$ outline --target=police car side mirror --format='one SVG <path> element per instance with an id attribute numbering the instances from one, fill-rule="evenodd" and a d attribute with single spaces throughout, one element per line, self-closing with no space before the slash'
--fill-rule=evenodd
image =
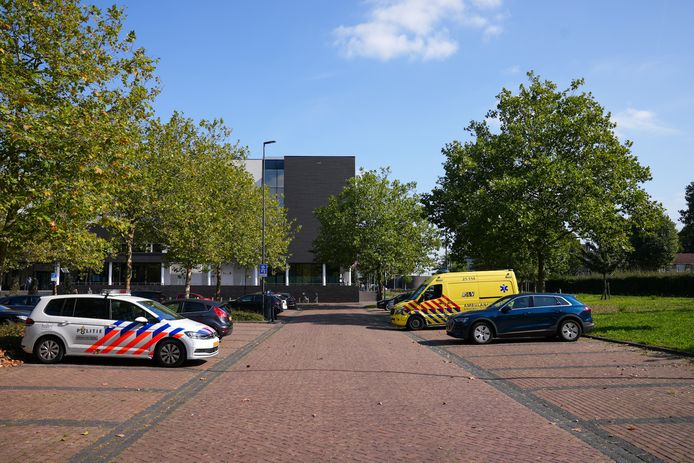
<path id="1" fill-rule="evenodd" d="M 147 319 L 145 317 L 141 316 L 140 316 L 135 319 L 135 322 L 139 323 L 144 324 L 148 323 Z"/>

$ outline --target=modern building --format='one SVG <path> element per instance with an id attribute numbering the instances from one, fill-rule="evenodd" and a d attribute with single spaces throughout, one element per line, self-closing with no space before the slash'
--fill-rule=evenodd
<path id="1" fill-rule="evenodd" d="M 301 226 L 289 248 L 290 256 L 287 271 L 271 272 L 266 281 L 270 288 L 277 291 L 290 292 L 297 298 L 305 295 L 312 301 L 317 298 L 326 302 L 340 300 L 358 300 L 358 289 L 352 285 L 354 278 L 349 268 L 340 268 L 316 261 L 311 246 L 318 233 L 319 224 L 312 211 L 326 204 L 330 196 L 340 194 L 348 179 L 355 175 L 355 156 L 285 156 L 265 159 L 265 183 L 287 209 L 288 218 Z M 176 264 L 167 263 L 165 250 L 157 245 L 149 245 L 133 254 L 133 287 L 145 287 L 158 290 L 173 296 L 181 292 L 185 281 L 182 272 L 177 272 Z M 119 255 L 107 259 L 101 272 L 90 272 L 84 275 L 73 275 L 68 277 L 75 281 L 80 292 L 88 287 L 94 291 L 109 287 L 120 287 L 124 286 L 125 266 L 125 256 Z M 223 266 L 221 280 L 224 295 L 228 297 L 258 290 L 261 284 L 257 268 L 244 268 L 231 263 Z M 35 265 L 29 274 L 37 280 L 40 289 L 50 289 L 52 272 L 65 281 L 66 273 L 48 265 Z M 194 293 L 211 294 L 216 284 L 215 273 L 199 270 L 193 272 L 192 283 Z M 248 159 L 245 166 L 260 187 L 262 179 L 262 159 Z M 26 275 L 21 275 L 20 284 L 24 285 Z"/>

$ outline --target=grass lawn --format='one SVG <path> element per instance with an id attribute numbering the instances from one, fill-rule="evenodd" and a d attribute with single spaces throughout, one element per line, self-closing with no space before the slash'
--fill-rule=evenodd
<path id="1" fill-rule="evenodd" d="M 665 297 L 649 296 L 613 296 L 608 300 L 600 300 L 600 295 L 584 294 L 577 294 L 578 299 L 593 308 L 593 317 L 596 327 L 592 334 L 612 339 L 636 342 L 654 346 L 670 348 L 694 353 L 694 298 Z"/>

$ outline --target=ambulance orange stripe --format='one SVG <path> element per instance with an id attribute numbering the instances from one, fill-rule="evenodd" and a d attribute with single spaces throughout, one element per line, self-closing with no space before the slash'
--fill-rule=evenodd
<path id="1" fill-rule="evenodd" d="M 116 335 L 120 333 L 120 330 L 113 329 L 112 331 L 101 338 L 95 343 L 91 345 L 88 349 L 85 350 L 85 353 L 90 353 L 94 351 L 111 338 Z"/>
<path id="2" fill-rule="evenodd" d="M 135 331 L 128 331 L 113 342 L 106 347 L 102 352 L 102 354 L 106 354 L 112 350 L 125 340 L 126 338 L 130 337 L 130 335 L 135 333 Z"/>
<path id="3" fill-rule="evenodd" d="M 151 331 L 145 331 L 139 335 L 133 340 L 125 346 L 120 349 L 117 353 L 118 354 L 122 354 L 126 353 L 132 348 L 148 336 L 151 335 Z"/>
<path id="4" fill-rule="evenodd" d="M 156 343 L 156 342 L 167 335 L 169 333 L 163 332 L 160 333 L 145 344 L 136 351 L 135 350 L 134 355 L 140 355 L 147 349 L 152 345 Z"/>

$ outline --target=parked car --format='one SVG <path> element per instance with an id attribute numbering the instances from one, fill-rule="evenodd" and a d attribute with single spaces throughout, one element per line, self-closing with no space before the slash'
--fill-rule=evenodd
<path id="1" fill-rule="evenodd" d="M 512 337 L 529 337 L 533 336 L 558 337 L 564 341 L 577 341 L 582 334 L 590 332 L 594 327 L 590 308 L 571 295 L 541 293 L 543 294 L 519 294 L 502 297 L 483 310 L 465 312 L 453 315 L 447 320 L 446 329 L 448 336 L 469 340 L 478 344 L 488 344 L 493 338 Z"/>
<path id="2" fill-rule="evenodd" d="M 296 310 L 297 306 L 296 303 L 296 299 L 289 293 L 275 293 L 276 295 L 285 301 L 286 301 L 286 309 L 292 310 Z"/>
<path id="3" fill-rule="evenodd" d="M 196 293 L 191 292 L 188 297 L 189 299 L 210 300 L 214 300 L 211 298 L 209 298 L 198 293 Z M 181 293 L 176 296 L 177 299 L 182 299 L 186 298 L 186 297 L 185 293 Z"/>
<path id="4" fill-rule="evenodd" d="M 391 312 L 391 316 L 394 312 L 394 306 L 399 303 L 410 299 L 412 292 L 404 292 L 399 294 L 388 300 L 385 309 Z"/>
<path id="5" fill-rule="evenodd" d="M 252 294 L 247 294 L 228 302 L 228 306 L 233 310 L 238 310 L 258 313 L 263 314 L 263 295 L 260 293 L 256 293 Z M 266 302 L 274 311 L 275 316 L 283 310 L 284 301 L 274 294 L 268 294 L 266 297 Z"/>
<path id="6" fill-rule="evenodd" d="M 213 329 L 195 321 L 184 318 L 157 302 L 132 296 L 115 295 L 61 295 L 42 297 L 25 322 L 26 328 L 21 344 L 24 352 L 33 353 L 40 363 L 58 363 L 65 355 L 147 358 L 152 358 L 163 367 L 177 367 L 187 360 L 211 357 L 218 354 L 219 339 Z"/>
<path id="7" fill-rule="evenodd" d="M 24 322 L 29 316 L 31 312 L 30 310 L 16 309 L 11 308 L 6 306 L 0 305 L 0 324 L 13 323 L 19 324 Z"/>
<path id="8" fill-rule="evenodd" d="M 144 298 L 156 301 L 161 302 L 168 298 L 160 291 L 146 290 L 134 290 L 129 293 L 133 296 Z"/>
<path id="9" fill-rule="evenodd" d="M 182 316 L 209 326 L 215 330 L 220 338 L 231 334 L 233 329 L 233 322 L 226 302 L 213 301 L 196 299 L 178 299 L 165 301 L 162 303 L 173 311 Z"/>
<path id="10" fill-rule="evenodd" d="M 0 298 L 0 305 L 14 309 L 24 310 L 30 312 L 36 306 L 40 299 L 40 296 L 36 295 L 13 295 Z"/>

